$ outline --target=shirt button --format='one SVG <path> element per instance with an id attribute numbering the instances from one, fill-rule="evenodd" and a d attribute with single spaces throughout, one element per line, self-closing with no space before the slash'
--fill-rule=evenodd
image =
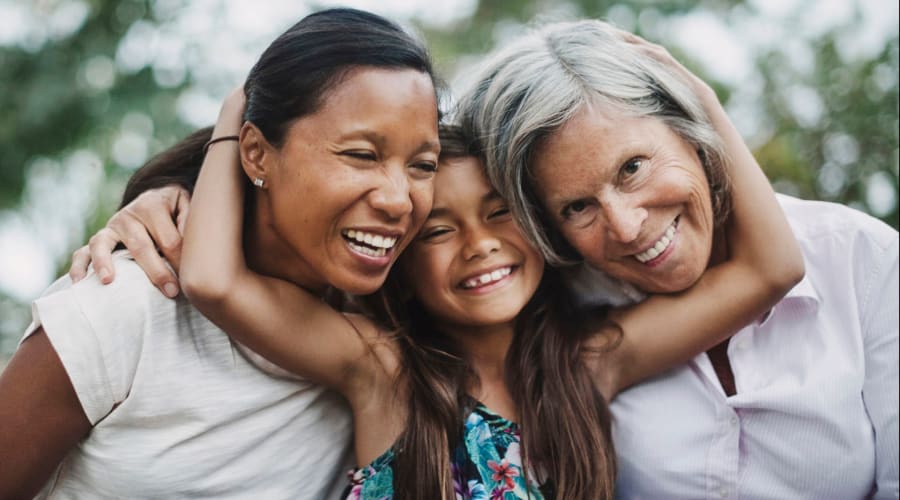
<path id="1" fill-rule="evenodd" d="M 737 416 L 732 416 L 729 421 L 733 426 L 738 424 L 739 421 Z"/>
<path id="2" fill-rule="evenodd" d="M 729 494 L 728 490 L 723 488 L 723 489 L 720 490 L 720 496 L 723 498 L 727 498 Z"/>

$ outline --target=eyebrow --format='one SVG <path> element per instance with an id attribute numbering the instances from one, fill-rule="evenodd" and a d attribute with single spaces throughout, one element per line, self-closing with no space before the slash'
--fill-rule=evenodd
<path id="1" fill-rule="evenodd" d="M 438 207 L 432 209 L 429 213 L 426 220 L 429 219 L 442 217 L 446 217 L 450 215 L 450 209 L 442 207 Z M 480 203 L 482 204 L 493 201 L 498 200 L 502 200 L 502 198 L 497 191 L 492 189 L 491 191 L 487 193 L 481 198 Z"/>
<path id="2" fill-rule="evenodd" d="M 387 137 L 380 133 L 365 129 L 358 129 L 341 135 L 338 140 L 341 141 L 362 138 L 380 146 L 387 142 Z M 439 141 L 423 141 L 413 153 L 415 155 L 425 152 L 438 152 L 441 150 Z"/>

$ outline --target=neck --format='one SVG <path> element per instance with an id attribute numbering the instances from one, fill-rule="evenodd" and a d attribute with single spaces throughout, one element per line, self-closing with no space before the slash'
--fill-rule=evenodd
<path id="1" fill-rule="evenodd" d="M 448 330 L 448 334 L 454 339 L 459 346 L 483 385 L 493 385 L 497 383 L 504 383 L 505 366 L 507 353 L 510 347 L 514 333 L 513 322 L 511 321 L 503 324 L 480 327 L 456 328 Z"/>
<path id="2" fill-rule="evenodd" d="M 309 268 L 299 255 L 276 232 L 270 212 L 265 205 L 262 196 L 252 196 L 246 213 L 243 240 L 244 251 L 247 267 L 257 273 L 291 282 L 317 296 L 323 295 L 328 286 L 319 277 L 309 272 Z"/>

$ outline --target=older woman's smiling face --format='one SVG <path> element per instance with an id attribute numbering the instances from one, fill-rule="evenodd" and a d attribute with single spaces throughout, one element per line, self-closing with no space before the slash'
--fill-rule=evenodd
<path id="1" fill-rule="evenodd" d="M 714 229 L 709 187 L 697 151 L 657 118 L 628 116 L 589 105 L 538 145 L 533 158 L 533 171 L 537 195 L 561 233 L 587 262 L 610 275 L 650 292 L 676 292 L 689 287 L 701 276 L 710 259 Z"/>

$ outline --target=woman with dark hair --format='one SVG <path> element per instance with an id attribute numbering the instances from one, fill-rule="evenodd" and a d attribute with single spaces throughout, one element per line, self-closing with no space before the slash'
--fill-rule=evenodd
<path id="1" fill-rule="evenodd" d="M 344 468 L 351 431 L 349 413 L 341 397 L 305 380 L 261 371 L 254 359 L 182 297 L 171 301 L 157 291 L 128 256 L 115 258 L 116 281 L 108 287 L 90 278 L 68 287 L 59 282 L 34 304 L 34 321 L 0 380 L 0 498 L 76 498 L 324 498 Z M 286 280 L 321 298 L 331 287 L 360 295 L 378 290 L 400 250 L 410 242 L 430 209 L 433 173 L 439 151 L 435 81 L 426 49 L 395 24 L 375 15 L 346 8 L 313 13 L 290 28 L 267 48 L 245 81 L 247 126 L 241 136 L 243 159 L 253 184 L 267 188 L 255 190 L 246 202 L 244 241 L 252 270 Z M 152 165 L 158 173 L 186 181 L 196 173 L 207 149 L 210 155 L 237 153 L 237 139 L 206 130 L 196 133 Z M 349 231 L 379 232 L 390 229 L 390 242 L 379 245 L 380 256 L 373 257 L 371 247 L 346 237 Z M 376 150 L 382 163 L 372 169 L 356 152 L 362 149 Z"/>

